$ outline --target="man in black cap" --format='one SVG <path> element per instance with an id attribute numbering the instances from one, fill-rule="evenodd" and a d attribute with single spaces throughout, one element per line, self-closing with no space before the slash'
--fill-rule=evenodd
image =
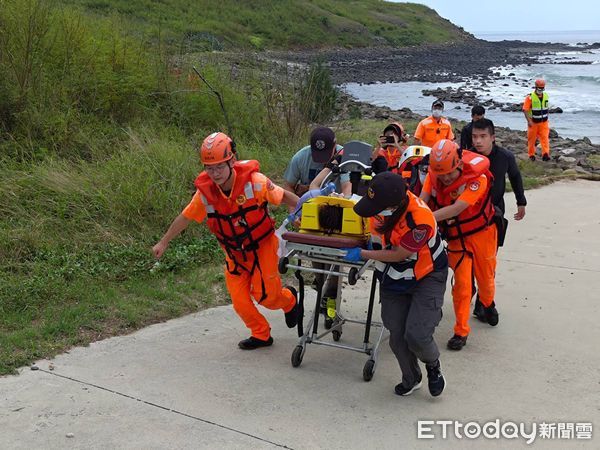
<path id="1" fill-rule="evenodd" d="M 318 174 L 322 171 L 326 164 L 337 158 L 342 150 L 342 146 L 337 145 L 335 134 L 330 128 L 324 127 L 317 127 L 311 132 L 310 139 L 310 145 L 302 148 L 293 156 L 284 174 L 285 188 L 301 197 L 309 188 L 310 184 Z M 340 179 L 341 184 L 349 181 L 349 174 L 341 174 Z"/>
<path id="2" fill-rule="evenodd" d="M 432 396 L 439 396 L 444 389 L 445 383 L 439 359 L 440 353 L 432 336 L 442 317 L 442 307 L 448 271 L 447 255 L 432 212 L 423 201 L 407 190 L 405 181 L 400 175 L 389 172 L 382 172 L 374 177 L 365 196 L 354 206 L 354 212 L 363 217 L 378 216 L 371 223 L 371 231 L 375 246 L 379 240 L 382 250 L 372 250 L 357 248 L 347 249 L 346 260 L 355 261 L 370 259 L 375 260 L 376 274 L 380 283 L 381 316 L 384 325 L 390 332 L 389 344 L 399 363 L 402 373 L 402 382 L 395 387 L 396 394 L 406 396 L 421 387 L 422 376 L 418 361 L 424 362 L 427 372 L 429 390 Z"/>
<path id="3" fill-rule="evenodd" d="M 340 162 L 342 147 L 336 143 L 335 133 L 328 127 L 317 127 L 311 132 L 309 145 L 298 151 L 292 158 L 284 174 L 285 183 L 284 188 L 294 193 L 300 197 L 309 190 L 310 185 L 317 175 L 321 173 L 325 167 Z M 337 276 L 330 276 L 325 280 L 323 274 L 316 274 L 315 285 L 324 283 L 321 308 L 325 316 L 325 328 L 331 328 L 335 314 L 338 280 Z M 351 193 L 350 173 L 341 173 L 337 184 L 337 192 L 347 191 Z M 313 267 L 321 269 L 329 267 L 321 263 L 314 262 Z"/>

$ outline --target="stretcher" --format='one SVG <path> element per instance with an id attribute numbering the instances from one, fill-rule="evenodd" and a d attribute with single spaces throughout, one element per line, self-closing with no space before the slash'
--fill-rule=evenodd
<path id="1" fill-rule="evenodd" d="M 363 368 L 363 380 L 368 381 L 372 380 L 377 364 L 379 347 L 384 337 L 385 330 L 382 323 L 372 320 L 376 286 L 374 261 L 358 262 L 351 262 L 344 260 L 346 252 L 343 248 L 366 246 L 368 241 L 368 223 L 353 212 L 354 201 L 330 197 L 316 197 L 307 201 L 303 208 L 302 220 L 299 232 L 283 232 L 282 237 L 285 241 L 285 254 L 279 259 L 279 272 L 283 274 L 293 269 L 299 284 L 298 294 L 299 308 L 298 332 L 299 340 L 291 355 L 292 366 L 297 367 L 301 365 L 308 344 L 314 344 L 359 352 L 367 354 L 368 358 Z M 369 272 L 372 276 L 366 319 L 348 318 L 341 309 L 344 279 L 352 286 Z M 323 290 L 327 277 L 338 277 L 335 311 L 335 316 L 329 329 L 318 330 Z M 316 207 L 323 203 L 340 206 L 343 210 L 343 223 L 337 233 L 325 233 L 320 225 Z M 314 309 L 305 328 L 304 316 L 305 283 L 303 273 L 323 274 L 315 279 L 317 292 Z M 364 336 L 361 344 L 341 343 L 342 329 L 345 323 L 364 325 Z M 378 329 L 374 342 L 371 342 L 371 328 Z M 313 267 L 313 263 L 321 263 L 323 268 Z"/>

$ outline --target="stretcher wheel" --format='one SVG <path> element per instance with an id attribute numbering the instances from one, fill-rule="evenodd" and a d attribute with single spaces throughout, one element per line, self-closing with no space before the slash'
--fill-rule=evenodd
<path id="1" fill-rule="evenodd" d="M 278 270 L 280 274 L 284 274 L 287 273 L 288 268 L 287 267 L 288 263 L 289 265 L 289 261 L 288 257 L 283 257 L 279 259 L 278 268 Z"/>
<path id="2" fill-rule="evenodd" d="M 375 361 L 370 359 L 365 363 L 363 370 L 363 377 L 364 381 L 368 382 L 369 381 L 373 378 L 375 366 Z"/>
<path id="3" fill-rule="evenodd" d="M 337 342 L 341 339 L 341 335 L 343 333 L 339 330 L 333 330 L 332 333 L 333 339 L 336 343 Z"/>
<path id="4" fill-rule="evenodd" d="M 298 344 L 293 351 L 291 358 L 291 362 L 293 367 L 299 367 L 301 363 L 303 358 L 304 348 L 303 346 L 299 345 Z"/>
<path id="5" fill-rule="evenodd" d="M 348 274 L 348 281 L 349 285 L 355 285 L 358 279 L 358 269 L 355 267 L 351 267 Z"/>

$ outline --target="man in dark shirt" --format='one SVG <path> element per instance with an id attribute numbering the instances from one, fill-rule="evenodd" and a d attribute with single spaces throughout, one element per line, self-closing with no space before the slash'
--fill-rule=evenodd
<path id="1" fill-rule="evenodd" d="M 480 105 L 475 105 L 472 109 L 471 113 L 472 121 L 469 123 L 462 129 L 460 139 L 460 148 L 468 150 L 472 148 L 473 144 L 472 139 L 472 127 L 474 122 L 478 120 L 483 119 L 485 115 L 485 108 Z"/>
<path id="2" fill-rule="evenodd" d="M 514 220 L 522 220 L 525 215 L 525 208 L 527 203 L 524 193 L 522 178 L 513 153 L 495 144 L 495 131 L 493 122 L 487 118 L 472 122 L 473 151 L 488 157 L 490 161 L 490 171 L 494 177 L 493 184 L 491 190 L 492 202 L 496 211 L 494 220 L 498 228 L 498 246 L 503 246 L 508 220 L 504 218 L 505 210 L 504 195 L 506 187 L 506 176 L 507 174 L 517 202 L 517 211 L 514 215 Z M 486 321 L 483 306 L 477 298 L 475 306 L 474 314 L 479 320 Z"/>

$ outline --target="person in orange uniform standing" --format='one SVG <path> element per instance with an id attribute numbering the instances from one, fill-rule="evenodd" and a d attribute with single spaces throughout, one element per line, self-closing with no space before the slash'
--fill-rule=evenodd
<path id="1" fill-rule="evenodd" d="M 454 270 L 454 284 L 452 292 L 456 320 L 453 337 L 448 341 L 448 349 L 461 350 L 466 343 L 470 330 L 469 324 L 470 304 L 473 293 L 473 275 L 477 283 L 480 300 L 484 307 L 486 319 L 490 325 L 495 326 L 498 322 L 498 313 L 495 307 L 495 280 L 497 229 L 493 222 L 494 210 L 491 200 L 492 175 L 489 171 L 489 160 L 484 156 L 467 151 L 463 151 L 460 157 L 458 145 L 448 140 L 441 140 L 434 144 L 430 154 L 430 164 L 421 195 L 422 199 L 429 203 L 440 226 L 442 234 L 448 243 L 449 266 Z"/>
<path id="2" fill-rule="evenodd" d="M 152 249 L 155 257 L 160 258 L 171 240 L 187 228 L 191 221 L 202 222 L 206 219 L 209 230 L 215 235 L 226 255 L 225 276 L 227 289 L 231 297 L 234 309 L 251 332 L 251 336 L 238 344 L 241 349 L 248 350 L 273 345 L 269 323 L 258 310 L 253 301 L 271 310 L 283 309 L 287 326 L 291 328 L 297 325 L 298 308 L 296 290 L 291 287 L 282 288 L 278 270 L 278 240 L 274 232 L 274 221 L 266 208 L 269 203 L 276 205 L 283 203 L 291 208 L 295 207 L 299 199 L 296 195 L 272 183 L 266 176 L 259 172 L 259 162 L 254 160 L 235 161 L 235 142 L 223 133 L 217 132 L 205 137 L 200 150 L 200 158 L 204 168 L 195 181 L 196 192 L 191 201 L 183 211 L 173 222 L 162 238 Z"/>
<path id="3" fill-rule="evenodd" d="M 548 118 L 549 118 L 549 99 L 548 95 L 545 91 L 545 82 L 542 78 L 535 81 L 535 90 L 526 96 L 522 107 L 527 123 L 528 154 L 531 161 L 535 161 L 536 143 L 538 139 L 542 148 L 542 159 L 546 161 L 550 160 L 550 155 L 549 134 L 550 130 Z"/>
<path id="4" fill-rule="evenodd" d="M 415 132 L 414 137 L 415 143 L 424 146 L 430 147 L 436 142 L 442 139 L 454 140 L 454 135 L 451 124 L 448 119 L 442 116 L 444 108 L 444 103 L 438 99 L 432 103 L 432 114 L 426 118 L 420 121 Z"/>

